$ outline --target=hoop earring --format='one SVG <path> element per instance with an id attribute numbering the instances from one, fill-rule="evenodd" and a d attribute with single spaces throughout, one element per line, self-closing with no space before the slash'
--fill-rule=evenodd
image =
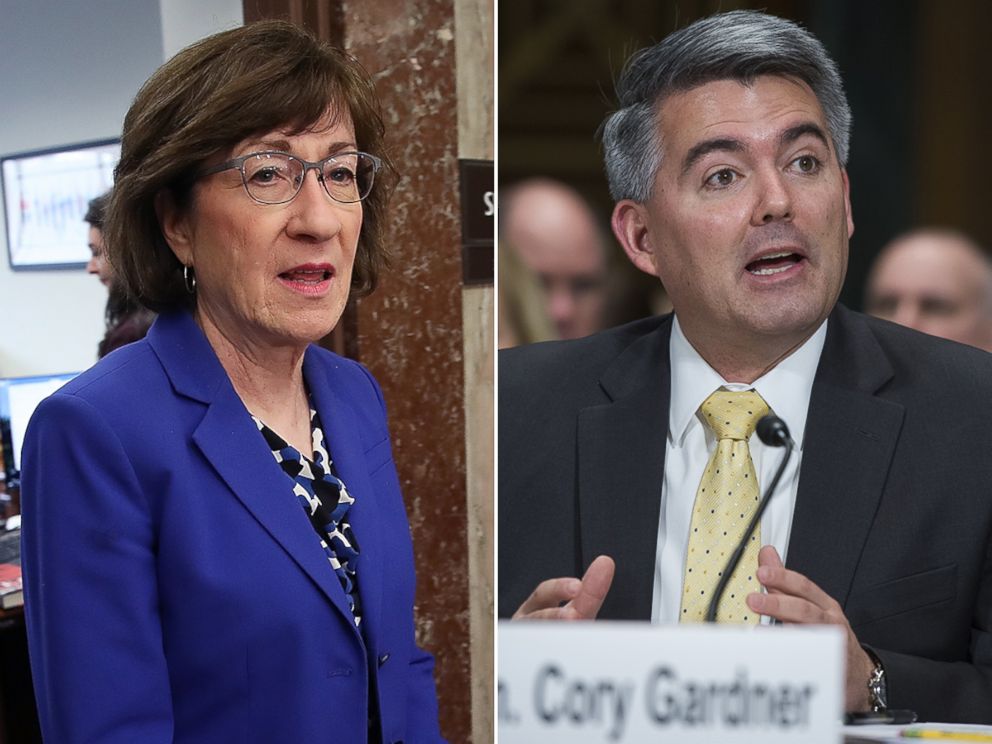
<path id="1" fill-rule="evenodd" d="M 196 286 L 196 279 L 194 271 L 192 267 L 184 265 L 183 268 L 183 274 L 184 284 L 187 292 L 192 295 L 195 294 Z"/>

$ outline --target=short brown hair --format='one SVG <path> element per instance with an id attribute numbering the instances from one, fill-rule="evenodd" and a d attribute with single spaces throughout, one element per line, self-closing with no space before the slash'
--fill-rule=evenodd
<path id="1" fill-rule="evenodd" d="M 394 171 L 383 148 L 384 126 L 371 77 L 353 57 L 285 21 L 262 21 L 213 35 L 185 48 L 161 67 L 143 84 L 125 118 L 120 161 L 115 171 L 115 184 L 104 227 L 108 256 L 118 278 L 141 303 L 157 312 L 194 305 L 196 298 L 185 291 L 181 264 L 168 246 L 156 215 L 155 200 L 161 192 L 169 193 L 179 209 L 189 208 L 195 176 L 211 158 L 224 154 L 245 138 L 284 127 L 292 134 L 302 133 L 318 122 L 330 105 L 350 113 L 358 147 L 384 159 L 384 176 Z M 371 293 L 388 258 L 383 233 L 389 178 L 379 178 L 363 205 L 363 221 L 352 278 L 352 291 L 359 296 Z"/>

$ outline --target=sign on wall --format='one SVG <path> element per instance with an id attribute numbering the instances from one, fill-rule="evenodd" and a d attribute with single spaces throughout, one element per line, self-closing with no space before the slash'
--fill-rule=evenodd
<path id="1" fill-rule="evenodd" d="M 458 161 L 461 189 L 463 280 L 466 285 L 493 283 L 494 273 L 495 198 L 493 161 L 463 159 Z"/>

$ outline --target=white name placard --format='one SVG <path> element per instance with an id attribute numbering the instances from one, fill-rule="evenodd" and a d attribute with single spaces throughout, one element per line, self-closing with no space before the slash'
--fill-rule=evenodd
<path id="1" fill-rule="evenodd" d="M 839 628 L 762 626 L 752 628 L 712 625 L 659 626 L 646 623 L 598 622 L 502 622 L 498 629 L 498 741 L 502 744 L 581 744 L 663 742 L 683 744 L 840 744 L 842 735 L 844 638 Z"/>

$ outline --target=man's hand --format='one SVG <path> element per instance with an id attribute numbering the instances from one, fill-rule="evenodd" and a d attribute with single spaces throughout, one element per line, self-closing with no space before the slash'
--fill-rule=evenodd
<path id="1" fill-rule="evenodd" d="M 804 624 L 835 624 L 843 627 L 846 632 L 846 711 L 867 711 L 870 707 L 867 683 L 875 664 L 861 646 L 839 604 L 815 584 L 803 575 L 785 568 L 775 548 L 766 545 L 759 551 L 757 578 L 769 593 L 750 593 L 747 598 L 747 604 L 754 611 L 777 619 L 785 623 Z"/>
<path id="2" fill-rule="evenodd" d="M 596 618 L 614 577 L 615 565 L 613 559 L 601 554 L 590 564 L 581 580 L 574 578 L 556 578 L 541 582 L 534 591 L 519 607 L 512 619 L 592 620 Z"/>

